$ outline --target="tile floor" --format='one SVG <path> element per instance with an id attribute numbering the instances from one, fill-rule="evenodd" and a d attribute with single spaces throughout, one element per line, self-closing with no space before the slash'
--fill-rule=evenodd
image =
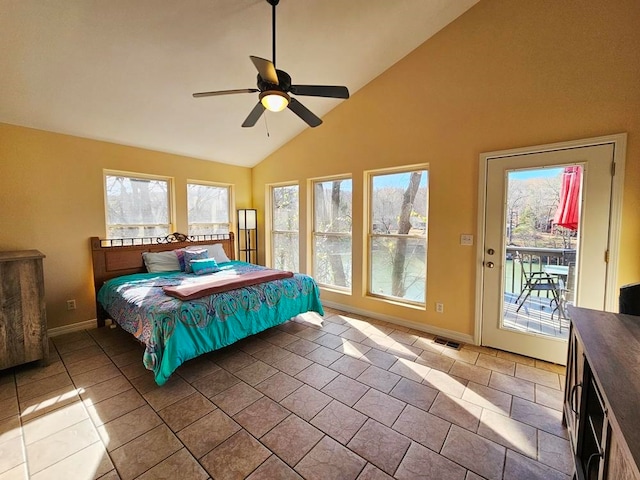
<path id="1" fill-rule="evenodd" d="M 72 333 L 52 339 L 49 366 L 29 365 L 0 372 L 0 479 L 92 479 L 298 479 L 460 479 L 568 479 L 573 470 L 567 434 L 560 421 L 564 368 L 492 349 L 467 346 L 458 351 L 433 343 L 431 335 L 327 308 L 325 318 L 309 313 L 227 348 L 185 363 L 162 388 L 156 386 L 150 373 L 141 364 L 142 348 L 123 330 L 105 328 Z"/>

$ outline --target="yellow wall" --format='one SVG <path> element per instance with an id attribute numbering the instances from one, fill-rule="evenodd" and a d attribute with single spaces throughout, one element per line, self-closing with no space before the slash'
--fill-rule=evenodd
<path id="1" fill-rule="evenodd" d="M 640 280 L 640 61 L 640 3 L 636 0 L 586 0 L 582 1 L 528 0 L 484 0 L 324 117 L 323 126 L 307 130 L 253 169 L 253 205 L 264 213 L 266 184 L 289 181 L 299 182 L 302 207 L 301 236 L 308 234 L 307 199 L 307 178 L 344 174 L 353 175 L 353 296 L 324 291 L 321 296 L 327 300 L 465 334 L 473 335 L 476 267 L 476 249 L 458 245 L 461 233 L 477 233 L 478 155 L 485 152 L 627 132 L 628 137 L 619 277 L 619 284 Z M 362 195 L 364 170 L 421 163 L 430 163 L 430 189 L 427 300 L 427 311 L 395 306 L 364 297 L 362 262 L 364 240 Z M 311 261 L 307 245 L 302 245 L 301 270 Z M 435 314 L 435 301 L 445 303 L 445 314 Z"/>
<path id="2" fill-rule="evenodd" d="M 105 237 L 105 222 L 103 169 L 109 169 L 168 176 L 174 179 L 176 206 L 176 231 L 187 232 L 186 180 L 201 180 L 234 184 L 237 207 L 251 207 L 251 169 L 217 163 L 14 126 L 0 123 L 0 250 L 38 249 L 47 256 L 44 262 L 47 315 L 49 328 L 70 324 L 96 318 L 89 240 L 91 236 Z M 66 299 L 76 299 L 77 310 L 66 311 Z"/>

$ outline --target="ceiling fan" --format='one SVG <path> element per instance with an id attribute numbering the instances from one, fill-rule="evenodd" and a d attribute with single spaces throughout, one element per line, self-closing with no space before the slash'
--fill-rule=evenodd
<path id="1" fill-rule="evenodd" d="M 348 99 L 350 94 L 346 86 L 311 85 L 292 85 L 290 75 L 283 71 L 275 68 L 276 55 L 276 10 L 279 0 L 266 0 L 272 7 L 272 34 L 273 62 L 253 55 L 249 57 L 258 71 L 257 80 L 257 88 L 241 89 L 218 91 L 194 93 L 195 98 L 243 93 L 254 93 L 259 92 L 259 101 L 249 114 L 243 123 L 241 127 L 253 127 L 266 109 L 277 112 L 288 108 L 304 121 L 311 127 L 315 127 L 321 124 L 322 120 L 314 114 L 301 103 L 289 95 L 296 95 Z"/>

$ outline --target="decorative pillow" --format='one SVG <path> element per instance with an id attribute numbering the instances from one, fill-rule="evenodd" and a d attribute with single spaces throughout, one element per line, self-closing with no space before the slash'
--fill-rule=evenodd
<path id="1" fill-rule="evenodd" d="M 186 249 L 182 248 L 183 249 L 178 249 L 174 250 L 175 253 L 178 259 L 179 264 L 180 268 L 181 271 L 185 271 L 185 266 L 184 253 Z"/>
<path id="2" fill-rule="evenodd" d="M 142 255 L 146 268 L 149 273 L 154 273 L 172 271 L 180 271 L 180 265 L 177 256 L 174 251 L 165 251 L 163 252 L 143 252 Z"/>
<path id="3" fill-rule="evenodd" d="M 229 262 L 231 260 L 227 256 L 221 244 L 214 244 L 206 247 L 209 253 L 209 257 L 215 259 L 217 263 Z"/>
<path id="4" fill-rule="evenodd" d="M 204 259 L 209 258 L 208 251 L 205 249 L 194 250 L 185 250 L 184 253 L 185 273 L 192 273 L 193 271 L 191 264 L 191 260 Z"/>
<path id="5" fill-rule="evenodd" d="M 200 275 L 218 272 L 220 269 L 215 259 L 211 258 L 207 258 L 205 259 L 194 259 L 189 262 L 191 267 L 193 271 L 196 275 Z"/>

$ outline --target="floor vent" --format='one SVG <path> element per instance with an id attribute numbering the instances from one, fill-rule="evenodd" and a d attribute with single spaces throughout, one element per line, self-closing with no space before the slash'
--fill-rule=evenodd
<path id="1" fill-rule="evenodd" d="M 461 342 L 457 342 L 441 337 L 436 337 L 434 340 L 435 343 L 451 348 L 457 350 L 459 350 L 461 346 Z"/>

